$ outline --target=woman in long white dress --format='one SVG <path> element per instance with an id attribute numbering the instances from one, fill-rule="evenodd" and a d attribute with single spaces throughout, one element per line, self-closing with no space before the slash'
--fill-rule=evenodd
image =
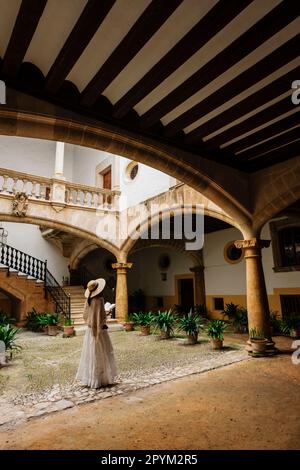
<path id="1" fill-rule="evenodd" d="M 106 320 L 106 314 L 104 306 L 104 300 L 101 294 L 105 286 L 105 279 L 98 279 L 89 282 L 85 293 L 86 301 L 84 311 L 84 319 L 87 324 L 87 330 L 84 339 L 82 353 L 76 377 L 83 385 L 93 388 L 98 388 L 113 384 L 117 374 L 113 348 L 107 329 Z"/>

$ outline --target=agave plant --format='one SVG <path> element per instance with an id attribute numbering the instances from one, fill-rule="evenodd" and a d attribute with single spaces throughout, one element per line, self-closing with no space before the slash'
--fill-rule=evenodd
<path id="1" fill-rule="evenodd" d="M 0 325 L 4 325 L 14 323 L 15 321 L 15 319 L 10 317 L 6 314 L 6 312 L 1 309 L 0 312 Z"/>
<path id="2" fill-rule="evenodd" d="M 133 313 L 132 315 L 132 319 L 137 325 L 142 326 L 150 326 L 153 320 L 153 313 L 150 311 L 139 311 L 141 312 Z"/>
<path id="3" fill-rule="evenodd" d="M 0 325 L 0 341 L 2 341 L 5 345 L 5 349 L 10 351 L 11 353 L 15 350 L 16 351 L 23 349 L 20 345 L 16 344 L 15 340 L 16 335 L 19 333 L 20 329 L 15 328 L 8 324 L 4 325 Z"/>
<path id="4" fill-rule="evenodd" d="M 222 320 L 212 320 L 208 323 L 207 334 L 207 335 L 213 339 L 223 341 L 224 339 L 224 333 L 227 327 L 227 323 Z"/>
<path id="5" fill-rule="evenodd" d="M 239 305 L 231 302 L 226 304 L 225 303 L 225 307 L 222 313 L 223 313 L 224 316 L 228 316 L 230 320 L 234 320 L 236 318 L 237 312 L 239 308 Z"/>
<path id="6" fill-rule="evenodd" d="M 202 325 L 201 324 L 201 320 L 200 316 L 196 314 L 191 310 L 189 310 L 191 311 L 184 316 L 179 319 L 178 323 L 178 327 L 180 331 L 184 331 L 186 334 L 191 335 L 198 333 Z"/>
<path id="7" fill-rule="evenodd" d="M 161 337 L 168 338 L 173 334 L 173 328 L 176 322 L 176 318 L 173 313 L 171 309 L 167 311 L 159 311 L 153 315 L 153 318 L 152 323 L 154 324 L 155 328 L 155 329 L 159 329 L 161 332 Z"/>

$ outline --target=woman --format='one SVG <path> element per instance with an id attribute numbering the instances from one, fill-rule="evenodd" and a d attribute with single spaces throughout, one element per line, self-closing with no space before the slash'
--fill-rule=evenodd
<path id="1" fill-rule="evenodd" d="M 93 388 L 99 388 L 113 383 L 117 374 L 112 344 L 107 330 L 106 319 L 106 315 L 104 307 L 104 298 L 100 295 L 104 288 L 106 283 L 104 279 L 98 279 L 89 282 L 85 292 L 86 302 L 83 316 L 88 327 L 84 339 L 80 362 L 76 377 L 83 385 Z"/>

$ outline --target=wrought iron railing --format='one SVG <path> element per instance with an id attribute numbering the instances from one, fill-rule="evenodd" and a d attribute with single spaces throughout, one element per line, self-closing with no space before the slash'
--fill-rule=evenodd
<path id="1" fill-rule="evenodd" d="M 56 306 L 56 311 L 63 314 L 68 318 L 70 318 L 71 311 L 70 306 L 70 298 L 56 280 L 47 268 L 47 262 L 43 261 L 6 244 L 2 244 L 0 247 L 0 264 L 44 282 L 45 293 L 50 295 Z"/>
<path id="2" fill-rule="evenodd" d="M 59 313 L 64 314 L 66 318 L 70 319 L 71 313 L 71 308 L 70 297 L 59 284 L 52 274 L 47 268 L 46 261 L 45 263 L 46 267 L 45 272 L 45 279 L 44 277 L 45 285 L 45 290 L 47 294 L 50 294 L 56 305 L 56 311 Z"/>

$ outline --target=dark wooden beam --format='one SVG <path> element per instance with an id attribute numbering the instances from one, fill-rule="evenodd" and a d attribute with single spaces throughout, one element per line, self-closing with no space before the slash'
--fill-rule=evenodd
<path id="1" fill-rule="evenodd" d="M 22 0 L 22 2 L 13 29 L 4 57 L 2 69 L 2 76 L 12 78 L 16 77 L 36 29 L 47 2 L 47 0 Z"/>
<path id="2" fill-rule="evenodd" d="M 100 95 L 114 79 L 140 50 L 176 9 L 181 4 L 183 0 L 174 0 L 166 2 L 165 0 L 152 0 L 152 1 L 121 42 L 102 66 L 97 73 L 83 91 L 81 103 L 85 106 L 91 106 L 96 102 Z"/>
<path id="3" fill-rule="evenodd" d="M 300 139 L 300 123 L 298 126 L 290 130 L 256 146 L 238 155 L 237 158 L 241 161 L 246 161 L 258 158 L 263 155 L 263 154 L 272 150 L 276 150 L 278 147 L 292 143 L 295 141 Z"/>
<path id="4" fill-rule="evenodd" d="M 299 111 L 276 122 L 248 136 L 233 143 L 226 147 L 226 154 L 231 155 L 236 154 L 236 153 L 253 145 L 257 144 L 266 139 L 271 138 L 277 134 L 286 130 L 288 130 L 296 125 L 300 123 L 300 108 Z M 236 158 L 237 160 L 238 156 L 237 154 Z M 225 149 L 222 150 L 225 152 Z"/>
<path id="5" fill-rule="evenodd" d="M 266 123 L 271 120 L 292 110 L 296 107 L 292 102 L 290 96 L 287 96 L 276 103 L 259 112 L 238 124 L 237 124 L 222 132 L 213 137 L 205 142 L 205 147 L 209 149 L 214 149 L 219 147 L 223 144 Z"/>
<path id="6" fill-rule="evenodd" d="M 296 157 L 300 155 L 300 139 L 298 141 L 284 146 L 280 148 L 274 150 L 267 155 L 263 155 L 255 160 L 248 163 L 248 170 L 251 172 L 257 171 L 280 162 L 289 160 L 290 159 Z"/>
<path id="7" fill-rule="evenodd" d="M 203 46 L 245 8 L 252 2 L 249 0 L 242 0 L 238 1 L 230 0 L 221 0 L 176 44 L 176 45 L 150 69 L 143 78 L 136 83 L 115 105 L 114 110 L 114 117 L 119 118 L 125 116 L 134 105 L 140 101 Z"/>
<path id="8" fill-rule="evenodd" d="M 194 94 L 219 76 L 235 64 L 252 52 L 272 36 L 299 16 L 299 6 L 293 10 L 289 1 L 283 1 L 254 25 L 221 52 L 217 55 L 174 90 L 145 113 L 141 117 L 141 124 L 143 128 L 150 127 L 162 117 L 178 106 Z"/>
<path id="9" fill-rule="evenodd" d="M 279 96 L 290 89 L 295 76 L 300 76 L 300 66 L 299 66 L 252 94 L 237 103 L 203 124 L 199 126 L 189 133 L 187 135 L 186 140 L 189 144 L 200 140 L 204 137 L 214 132 L 222 127 L 239 118 L 258 107 Z M 211 96 L 211 102 L 215 104 L 215 109 L 220 106 L 218 98 L 222 99 L 218 92 L 217 97 Z M 239 86 L 240 82 L 239 80 L 240 76 L 233 80 L 231 91 L 235 91 L 234 85 Z M 203 100 L 203 107 L 205 108 L 206 100 Z M 297 49 L 293 49 L 293 51 L 297 56 Z M 252 85 L 246 85 L 245 89 L 246 89 Z M 260 81 L 260 76 L 258 76 L 257 81 Z M 287 52 L 292 52 L 289 48 Z M 247 79 L 247 74 L 244 78 Z M 220 91 L 225 88 L 224 86 Z"/>
<path id="10" fill-rule="evenodd" d="M 166 126 L 166 135 L 171 136 L 212 111 L 271 74 L 289 62 L 298 57 L 299 54 L 297 46 L 300 41 L 300 34 L 282 46 L 220 88 L 214 93 L 206 98 Z M 213 132 L 227 123 L 250 111 L 253 108 L 257 107 L 274 98 L 290 88 L 295 76 L 299 75 L 300 67 L 297 68 L 257 92 L 250 97 L 243 100 L 236 105 L 219 114 L 214 118 L 194 130 L 188 134 L 188 141 L 191 142 Z"/>
<path id="11" fill-rule="evenodd" d="M 73 29 L 70 34 L 47 75 L 46 80 L 46 90 L 51 93 L 56 93 L 59 89 L 86 47 L 113 6 L 116 0 L 102 0 L 100 3 L 99 0 L 89 0 L 83 10 Z"/>

